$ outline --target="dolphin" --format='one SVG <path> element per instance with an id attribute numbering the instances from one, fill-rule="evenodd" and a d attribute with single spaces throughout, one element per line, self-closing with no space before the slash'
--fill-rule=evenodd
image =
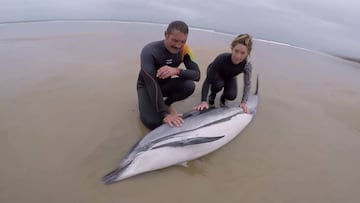
<path id="1" fill-rule="evenodd" d="M 164 168 L 169 166 L 181 164 L 196 159 L 212 152 L 218 149 L 232 140 L 249 124 L 255 114 L 259 98 L 258 92 L 259 84 L 259 80 L 257 76 L 256 89 L 255 93 L 249 96 L 247 103 L 249 109 L 249 113 L 244 113 L 242 109 L 237 106 L 228 106 L 208 109 L 203 111 L 192 111 L 184 115 L 184 124 L 180 127 L 174 127 L 164 124 L 151 131 L 135 144 L 119 164 L 117 168 L 106 175 L 102 178 L 103 184 L 110 184 L 143 173 Z"/>

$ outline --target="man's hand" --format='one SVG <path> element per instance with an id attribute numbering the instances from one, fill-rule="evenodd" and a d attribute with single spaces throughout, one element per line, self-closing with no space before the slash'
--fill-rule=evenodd
<path id="1" fill-rule="evenodd" d="M 241 103 L 240 106 L 243 110 L 245 113 L 249 113 L 249 110 L 246 104 L 245 103 Z"/>
<path id="2" fill-rule="evenodd" d="M 175 127 L 173 126 L 180 127 L 183 125 L 184 121 L 182 118 L 182 114 L 168 114 L 163 120 L 164 123 L 166 123 L 171 127 Z"/>
<path id="3" fill-rule="evenodd" d="M 204 110 L 209 108 L 209 106 L 207 102 L 206 101 L 202 101 L 201 103 L 193 108 L 195 110 L 200 110 L 198 111 Z"/>
<path id="4" fill-rule="evenodd" d="M 179 73 L 179 69 L 174 67 L 171 67 L 166 65 L 157 70 L 157 74 L 156 75 L 158 78 L 165 79 L 174 75 L 178 75 Z"/>

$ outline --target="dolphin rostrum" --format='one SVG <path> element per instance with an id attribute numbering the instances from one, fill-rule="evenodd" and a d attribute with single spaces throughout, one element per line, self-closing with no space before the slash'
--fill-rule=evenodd
<path id="1" fill-rule="evenodd" d="M 105 184 L 109 184 L 146 172 L 164 168 L 174 165 L 185 163 L 188 161 L 193 160 L 210 153 L 218 149 L 232 140 L 249 124 L 255 114 L 258 102 L 258 94 L 259 80 L 257 77 L 256 89 L 255 93 L 249 96 L 247 103 L 250 113 L 244 113 L 242 109 L 236 106 L 213 108 L 199 112 L 200 111 L 193 111 L 184 116 L 184 124 L 180 127 L 171 127 L 166 124 L 162 125 L 148 133 L 136 144 L 132 148 L 119 164 L 117 168 L 106 175 L 102 179 Z"/>

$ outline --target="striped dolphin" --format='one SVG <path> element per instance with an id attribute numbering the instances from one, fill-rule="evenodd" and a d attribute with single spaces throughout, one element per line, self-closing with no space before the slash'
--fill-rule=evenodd
<path id="1" fill-rule="evenodd" d="M 202 112 L 196 111 L 191 112 L 184 116 L 184 124 L 180 127 L 170 127 L 165 123 L 147 134 L 136 144 L 132 148 L 119 164 L 117 168 L 106 175 L 101 180 L 106 184 L 110 184 L 142 173 L 159 169 L 187 162 L 193 160 L 210 153 L 218 149 L 232 140 L 249 124 L 255 114 L 258 102 L 258 91 L 259 81 L 257 77 L 256 89 L 255 93 L 249 96 L 247 104 L 250 113 L 244 113 L 242 109 L 237 106 L 215 108 L 211 108 Z"/>

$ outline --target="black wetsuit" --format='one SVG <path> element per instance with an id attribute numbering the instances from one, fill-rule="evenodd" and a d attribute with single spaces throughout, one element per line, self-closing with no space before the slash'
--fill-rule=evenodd
<path id="1" fill-rule="evenodd" d="M 164 44 L 164 40 L 152 42 L 144 47 L 141 53 L 141 68 L 137 83 L 138 101 L 139 105 L 140 117 L 145 126 L 151 129 L 155 128 L 162 124 L 164 117 L 168 114 L 167 110 L 168 106 L 177 101 L 183 100 L 188 97 L 194 92 L 195 86 L 194 81 L 199 81 L 200 77 L 200 71 L 198 65 L 193 60 L 192 53 L 189 46 L 185 45 L 178 54 L 171 54 L 166 48 Z M 165 65 L 176 68 L 183 62 L 185 65 L 186 69 L 180 71 L 178 77 L 162 79 L 156 77 L 157 70 Z"/>
<path id="2" fill-rule="evenodd" d="M 231 60 L 231 53 L 224 53 L 217 56 L 213 62 L 208 66 L 207 72 L 207 76 L 203 84 L 202 91 L 202 101 L 207 101 L 207 98 L 210 85 L 211 85 L 211 97 L 215 98 L 217 92 L 221 91 L 224 87 L 224 99 L 230 100 L 234 100 L 237 96 L 237 83 L 236 76 L 241 73 L 244 73 L 244 86 L 243 95 L 241 103 L 246 103 L 249 95 L 250 87 L 251 83 L 250 81 L 251 77 L 252 67 L 251 63 L 246 60 L 244 60 L 238 64 L 233 64 Z"/>

